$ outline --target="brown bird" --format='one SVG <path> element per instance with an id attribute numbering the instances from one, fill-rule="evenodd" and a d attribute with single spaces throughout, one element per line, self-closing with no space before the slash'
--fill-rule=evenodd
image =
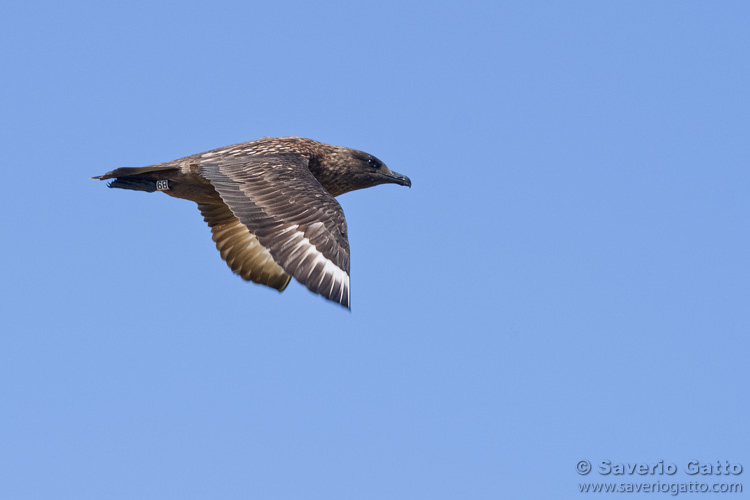
<path id="1" fill-rule="evenodd" d="M 334 197 L 350 191 L 387 183 L 411 186 L 410 179 L 389 169 L 377 158 L 361 151 L 322 143 L 299 137 L 265 138 L 233 145 L 159 164 L 140 168 L 120 168 L 92 179 L 115 179 L 107 186 L 150 192 L 158 190 L 174 197 L 194 201 L 211 229 L 218 250 L 230 268 L 244 279 L 283 291 L 293 277 L 312 291 L 350 309 L 349 250 L 346 221 L 342 208 Z"/>

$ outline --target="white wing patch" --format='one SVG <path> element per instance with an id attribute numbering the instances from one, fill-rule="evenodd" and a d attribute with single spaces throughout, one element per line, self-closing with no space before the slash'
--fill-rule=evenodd
<path id="1" fill-rule="evenodd" d="M 289 255 L 288 264 L 296 267 L 303 265 L 310 268 L 306 276 L 308 280 L 317 269 L 321 276 L 317 283 L 308 283 L 314 288 L 319 288 L 327 275 L 331 277 L 331 284 L 329 290 L 321 290 L 320 292 L 343 304 L 344 293 L 346 296 L 346 304 L 350 302 L 350 279 L 348 274 L 329 259 L 305 236 L 305 232 L 299 230 L 299 225 L 294 224 L 278 232 L 279 236 L 292 232 L 283 243 L 284 247 L 293 246 Z M 324 229 L 324 224 L 320 222 L 310 224 L 308 231 L 312 234 Z M 338 284 L 339 288 L 338 298 L 332 295 Z"/>

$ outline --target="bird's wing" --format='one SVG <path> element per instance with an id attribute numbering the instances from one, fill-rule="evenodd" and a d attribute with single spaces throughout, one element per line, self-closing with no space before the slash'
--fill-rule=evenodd
<path id="1" fill-rule="evenodd" d="M 204 219 L 211 229 L 212 237 L 222 257 L 233 271 L 247 281 L 251 281 L 271 287 L 281 291 L 285 289 L 291 278 L 274 260 L 268 249 L 262 246 L 255 235 L 243 224 L 237 219 L 227 206 L 217 199 L 217 204 L 199 203 L 198 206 Z"/>
<path id="2" fill-rule="evenodd" d="M 279 154 L 271 156 L 216 158 L 203 160 L 199 165 L 200 172 L 209 180 L 236 218 L 252 232 L 283 269 L 312 291 L 346 307 L 350 307 L 349 252 L 346 223 L 343 211 L 339 204 L 311 173 L 303 156 L 295 154 Z"/>

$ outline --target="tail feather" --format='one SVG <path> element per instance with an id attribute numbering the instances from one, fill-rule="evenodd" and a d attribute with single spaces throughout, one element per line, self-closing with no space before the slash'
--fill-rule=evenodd
<path id="1" fill-rule="evenodd" d="M 92 177 L 92 179 L 99 180 L 104 180 L 114 178 L 127 177 L 139 175 L 154 172 L 174 170 L 177 170 L 177 167 L 151 166 L 146 167 L 134 168 L 127 167 L 119 168 L 99 176 Z"/>
<path id="2" fill-rule="evenodd" d="M 100 176 L 92 177 L 92 179 L 100 180 L 115 179 L 111 182 L 107 184 L 109 188 L 119 188 L 149 192 L 153 192 L 157 190 L 157 186 L 156 181 L 166 177 L 160 174 L 178 169 L 176 167 L 148 166 L 150 167 L 132 168 L 127 167 L 114 170 Z"/>
<path id="3" fill-rule="evenodd" d="M 113 181 L 108 183 L 107 186 L 111 188 L 119 188 L 142 191 L 148 192 L 152 192 L 156 191 L 156 181 L 137 177 L 124 177 L 122 178 L 117 178 Z"/>

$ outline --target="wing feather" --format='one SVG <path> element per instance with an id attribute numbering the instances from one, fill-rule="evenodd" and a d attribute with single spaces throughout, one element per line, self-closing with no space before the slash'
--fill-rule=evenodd
<path id="1" fill-rule="evenodd" d="M 267 248 L 261 245 L 256 236 L 242 223 L 237 219 L 226 205 L 217 200 L 217 204 L 198 203 L 201 212 L 212 231 L 212 237 L 221 256 L 232 270 L 246 280 L 269 286 L 283 292 L 292 277 L 275 262 Z"/>
<path id="2" fill-rule="evenodd" d="M 312 291 L 350 308 L 349 247 L 344 213 L 337 201 L 317 180 L 309 170 L 306 158 L 299 154 L 276 154 L 271 156 L 242 156 L 227 158 L 206 158 L 199 163 L 199 171 L 209 180 L 233 214 L 269 253 L 278 265 Z M 228 256 L 235 247 L 234 235 L 227 240 Z"/>

